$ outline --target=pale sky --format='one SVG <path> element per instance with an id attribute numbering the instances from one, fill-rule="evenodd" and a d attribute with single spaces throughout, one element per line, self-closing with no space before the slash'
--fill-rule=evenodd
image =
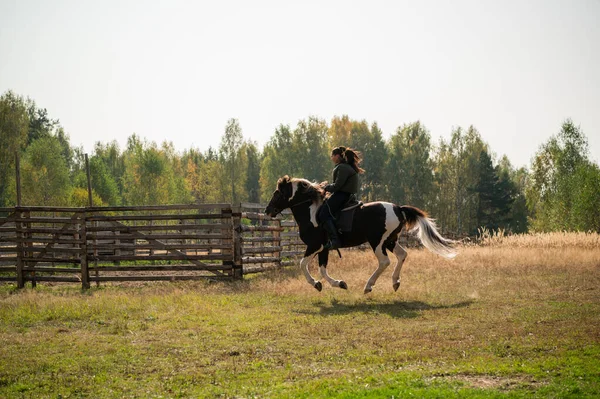
<path id="1" fill-rule="evenodd" d="M 330 120 L 334 115 L 348 114 L 350 118 L 377 122 L 387 138 L 402 124 L 420 120 L 429 130 L 435 142 L 449 136 L 453 127 L 474 125 L 498 156 L 506 154 L 515 166 L 527 166 L 541 144 L 559 131 L 564 118 L 572 118 L 588 136 L 591 159 L 600 161 L 600 0 L 522 1 L 258 1 L 46 1 L 0 0 L 0 93 L 10 89 L 33 100 L 61 122 L 74 144 L 91 153 L 94 142 L 117 140 L 123 147 L 132 132 L 155 142 L 172 141 L 177 149 L 218 147 L 228 118 L 238 118 L 245 137 L 264 145 L 281 122 L 295 127 L 298 121 L 312 115 Z"/>

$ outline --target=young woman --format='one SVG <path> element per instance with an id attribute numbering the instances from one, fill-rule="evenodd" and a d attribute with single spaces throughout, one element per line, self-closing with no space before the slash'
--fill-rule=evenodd
<path id="1" fill-rule="evenodd" d="M 319 216 L 321 222 L 328 234 L 330 240 L 326 246 L 326 249 L 336 249 L 340 247 L 341 243 L 334 220 L 335 216 L 340 210 L 343 205 L 347 203 L 351 196 L 357 194 L 359 190 L 359 180 L 358 175 L 365 172 L 359 165 L 362 160 L 359 152 L 350 148 L 342 147 L 335 147 L 331 153 L 331 159 L 335 166 L 333 170 L 333 183 L 324 186 L 324 189 L 332 194 L 325 202 L 321 209 Z"/>

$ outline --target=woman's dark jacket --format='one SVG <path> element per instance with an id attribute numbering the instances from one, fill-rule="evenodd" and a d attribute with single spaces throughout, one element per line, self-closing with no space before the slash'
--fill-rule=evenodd
<path id="1" fill-rule="evenodd" d="M 333 169 L 333 183 L 327 185 L 324 189 L 329 192 L 335 193 L 336 192 L 344 192 L 352 194 L 357 194 L 359 189 L 359 181 L 358 174 L 349 164 L 345 163 L 340 163 Z"/>

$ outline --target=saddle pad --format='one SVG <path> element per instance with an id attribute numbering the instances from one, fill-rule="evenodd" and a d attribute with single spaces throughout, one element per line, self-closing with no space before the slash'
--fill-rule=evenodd
<path id="1" fill-rule="evenodd" d="M 360 203 L 349 207 L 342 210 L 339 216 L 336 224 L 339 231 L 343 233 L 352 231 L 352 225 L 355 211 L 358 207 L 362 205 L 362 203 Z"/>

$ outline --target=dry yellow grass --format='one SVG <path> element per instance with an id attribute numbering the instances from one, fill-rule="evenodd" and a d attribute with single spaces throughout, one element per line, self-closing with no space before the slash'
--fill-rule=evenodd
<path id="1" fill-rule="evenodd" d="M 458 248 L 459 254 L 454 260 L 446 260 L 424 249 L 408 249 L 408 255 L 401 272 L 401 284 L 398 294 L 404 297 L 436 296 L 436 292 L 458 297 L 468 296 L 476 299 L 481 293 L 503 295 L 525 291 L 523 285 L 555 284 L 574 289 L 589 289 L 595 283 L 582 276 L 600 273 L 600 235 L 584 233 L 555 233 L 550 234 L 521 235 L 487 239 L 482 246 L 462 245 Z M 330 257 L 328 271 L 333 278 L 342 279 L 349 285 L 350 295 L 363 296 L 362 289 L 370 276 L 377 267 L 377 260 L 371 251 L 342 250 L 342 260 L 335 255 Z M 290 293 L 303 293 L 313 295 L 315 290 L 306 281 L 296 268 L 281 276 L 276 272 L 271 279 L 258 279 L 252 288 L 283 294 Z M 373 296 L 393 294 L 391 276 L 396 258 L 391 254 L 392 263 L 379 278 L 373 292 Z M 310 265 L 310 270 L 314 278 L 321 279 L 315 258 Z M 551 281 L 546 277 L 555 273 L 560 274 L 564 280 Z M 324 290 L 333 289 L 323 280 Z"/>
<path id="2" fill-rule="evenodd" d="M 567 248 L 571 249 L 580 248 L 600 250 L 600 234 L 591 232 L 565 232 L 537 233 L 508 235 L 502 230 L 491 232 L 488 230 L 482 229 L 477 244 L 483 246 L 518 248 Z"/>

